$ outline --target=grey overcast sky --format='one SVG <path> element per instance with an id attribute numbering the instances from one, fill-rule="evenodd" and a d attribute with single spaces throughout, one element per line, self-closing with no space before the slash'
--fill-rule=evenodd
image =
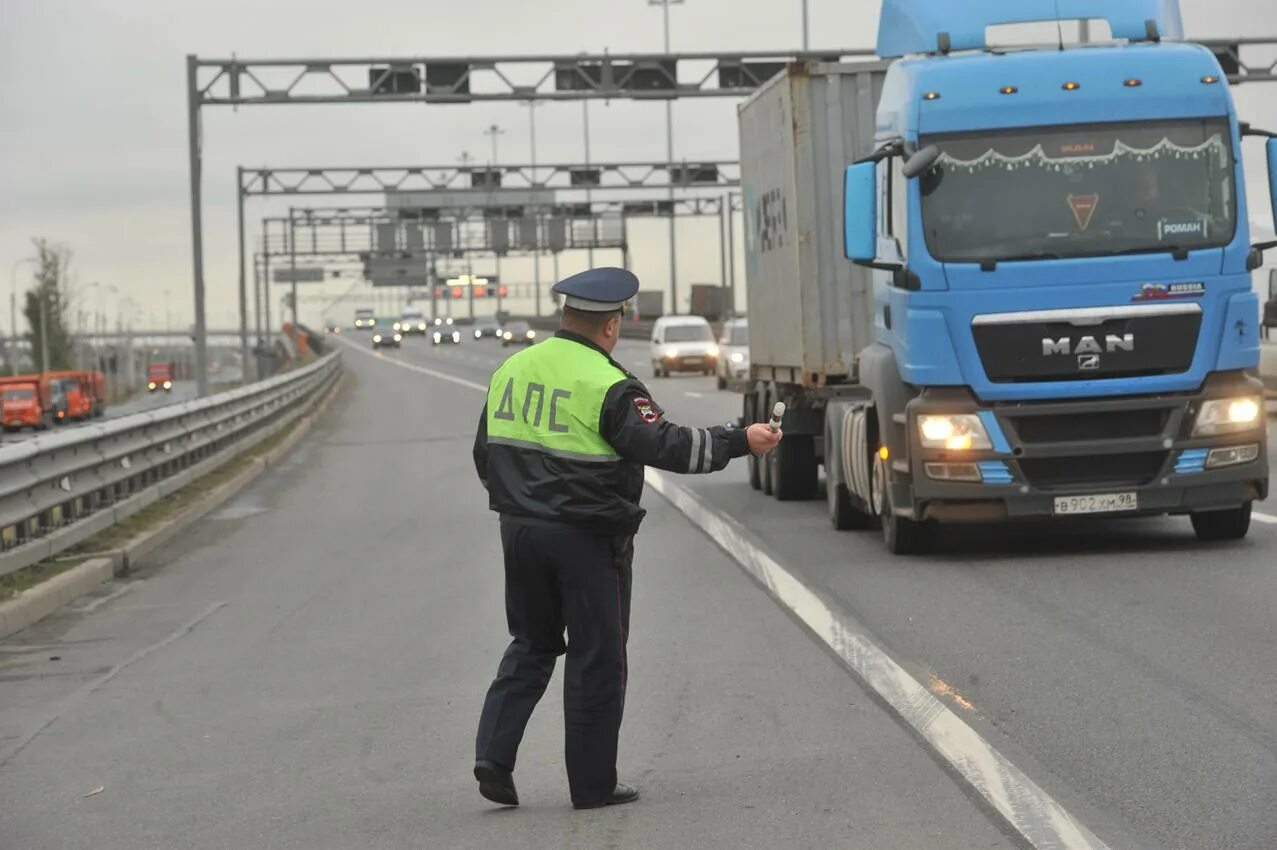
<path id="1" fill-rule="evenodd" d="M 643 0 L 552 0 L 535 4 L 510 0 L 379 0 L 365 3 L 287 0 L 0 0 L 0 266 L 30 255 L 30 238 L 40 235 L 71 246 L 78 282 L 115 286 L 143 306 L 142 325 L 163 320 L 166 304 L 176 321 L 189 322 L 192 312 L 183 55 L 264 58 L 379 55 L 504 55 L 657 50 L 661 45 L 661 12 Z M 528 159 L 528 109 L 506 103 L 462 106 L 291 106 L 205 109 L 205 242 L 210 324 L 228 327 L 236 315 L 234 172 L 235 166 L 452 164 L 464 150 L 486 160 L 490 145 L 481 130 L 492 122 L 503 126 L 502 161 Z M 672 8 L 673 50 L 794 49 L 800 40 L 800 0 L 691 0 Z M 664 111 L 659 103 L 591 105 L 592 154 L 594 161 L 664 159 Z M 710 99 L 675 103 L 676 158 L 736 159 L 738 148 L 733 101 Z M 1270 0 L 1182 0 L 1189 37 L 1277 36 L 1277 4 Z M 812 48 L 872 46 L 877 31 L 878 0 L 810 0 Z M 537 110 L 538 160 L 575 163 L 583 156 L 580 104 L 551 104 Z M 679 226 L 680 284 L 717 281 L 719 272 L 716 222 L 708 220 Z M 665 225 L 653 222 L 632 228 L 635 268 L 648 285 L 667 286 Z M 1239 87 L 1238 110 L 1257 125 L 1277 128 L 1277 83 Z M 1252 218 L 1271 226 L 1258 146 L 1247 146 Z M 256 232 L 261 215 L 285 213 L 287 205 L 255 200 L 249 204 L 249 232 Z M 509 261 L 502 267 L 506 280 L 531 280 L 531 264 Z M 562 274 L 583 267 L 584 255 L 563 257 Z M 7 330 L 7 297 L 0 300 Z"/>

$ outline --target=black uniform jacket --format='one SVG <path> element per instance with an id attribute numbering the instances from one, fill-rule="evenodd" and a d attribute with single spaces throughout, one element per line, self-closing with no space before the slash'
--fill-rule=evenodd
<path id="1" fill-rule="evenodd" d="M 478 476 L 489 492 L 491 509 L 505 515 L 572 526 L 603 535 L 634 534 L 646 512 L 640 507 L 645 465 L 682 474 L 705 474 L 723 469 L 731 459 L 749 453 L 746 432 L 729 425 L 701 429 L 681 426 L 669 421 L 644 384 L 614 361 L 610 361 L 626 376 L 608 389 L 598 421 L 598 431 L 620 458 L 609 462 L 580 461 L 546 454 L 533 449 L 488 442 L 486 405 L 480 420 L 474 446 L 474 459 Z M 612 358 L 585 337 L 561 330 L 555 335 Z"/>

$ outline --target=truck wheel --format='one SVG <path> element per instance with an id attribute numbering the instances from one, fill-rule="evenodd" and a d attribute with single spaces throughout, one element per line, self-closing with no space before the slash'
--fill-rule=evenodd
<path id="1" fill-rule="evenodd" d="M 921 554 L 930 550 L 933 536 L 932 529 L 928 524 L 918 522 L 908 518 L 899 517 L 894 514 L 889 484 L 889 475 L 885 461 L 875 453 L 873 471 L 874 507 L 880 516 L 884 542 L 887 549 L 892 555 L 906 555 Z"/>
<path id="2" fill-rule="evenodd" d="M 834 444 L 835 437 L 827 420 L 825 437 L 826 455 L 826 488 L 827 504 L 831 523 L 834 529 L 839 531 L 871 529 L 877 525 L 877 516 L 862 511 L 853 503 L 849 489 L 846 485 L 835 481 L 830 465 L 832 454 L 829 447 Z"/>
<path id="3" fill-rule="evenodd" d="M 1191 514 L 1191 521 L 1198 540 L 1206 542 L 1244 539 L 1249 529 L 1253 504 L 1248 502 L 1240 507 L 1218 511 L 1199 512 Z"/>
<path id="4" fill-rule="evenodd" d="M 810 435 L 786 436 L 769 456 L 774 493 L 779 501 L 792 501 L 809 500 L 815 498 L 818 484 L 818 466 L 816 460 L 814 438 Z"/>
<path id="5" fill-rule="evenodd" d="M 761 490 L 761 471 L 763 464 L 751 451 L 747 456 L 750 487 L 755 490 Z M 756 395 L 751 394 L 744 397 L 744 404 L 743 419 L 746 427 L 757 422 L 756 409 Z"/>

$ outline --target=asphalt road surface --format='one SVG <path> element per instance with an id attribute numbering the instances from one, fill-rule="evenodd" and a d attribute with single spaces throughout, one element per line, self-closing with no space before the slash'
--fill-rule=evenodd
<path id="1" fill-rule="evenodd" d="M 293 847 L 498 846 L 971 848 L 1017 846 L 974 794 L 848 673 L 846 667 L 668 502 L 651 492 L 636 563 L 630 699 L 622 739 L 621 773 L 644 787 L 639 805 L 589 813 L 571 812 L 562 773 L 560 701 L 553 686 L 531 728 L 516 774 L 525 806 L 517 812 L 491 810 L 477 795 L 469 775 L 474 720 L 504 642 L 496 526 L 470 466 L 469 451 L 481 399 L 475 390 L 428 373 L 482 385 L 508 351 L 488 340 L 438 348 L 411 338 L 400 351 L 344 355 L 357 381 L 331 415 L 285 465 L 156 557 L 156 565 L 0 645 L 0 847 Z M 822 503 L 778 503 L 749 489 L 743 462 L 718 476 L 681 481 L 843 615 L 863 625 L 882 649 L 1110 847 L 1271 848 L 1277 845 L 1277 524 L 1257 522 L 1246 542 L 1211 546 L 1197 544 L 1186 519 L 983 527 L 948 534 L 944 555 L 889 557 L 874 533 L 834 533 Z M 651 380 L 652 393 L 674 419 L 704 426 L 736 417 L 740 400 L 701 376 Z M 625 341 L 616 355 L 646 379 L 645 345 Z"/>

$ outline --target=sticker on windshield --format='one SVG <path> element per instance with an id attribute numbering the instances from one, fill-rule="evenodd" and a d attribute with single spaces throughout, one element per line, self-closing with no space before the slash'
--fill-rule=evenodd
<path id="1" fill-rule="evenodd" d="M 1099 202 L 1099 194 L 1091 194 L 1087 195 L 1068 195 L 1067 201 L 1074 215 L 1080 230 L 1086 231 L 1091 223 Z"/>
<path id="2" fill-rule="evenodd" d="M 1162 220 L 1157 224 L 1159 242 L 1169 239 L 1178 239 L 1186 236 L 1200 238 L 1207 237 L 1205 221 L 1200 220 L 1180 221 Z"/>
<path id="3" fill-rule="evenodd" d="M 1199 298 L 1204 296 L 1206 288 L 1204 282 L 1188 282 L 1190 283 L 1161 284 L 1149 283 L 1142 286 L 1140 292 L 1131 299 L 1135 302 L 1159 301 L 1190 298 Z"/>

